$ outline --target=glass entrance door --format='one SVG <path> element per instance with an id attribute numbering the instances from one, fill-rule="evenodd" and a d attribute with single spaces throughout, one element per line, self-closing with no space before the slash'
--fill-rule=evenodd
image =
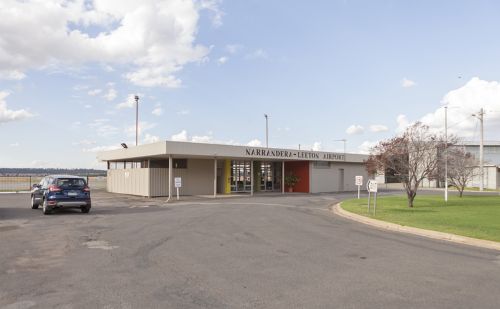
<path id="1" fill-rule="evenodd" d="M 251 161 L 231 161 L 231 179 L 230 177 L 231 192 L 250 192 L 252 183 L 251 182 Z"/>
<path id="2" fill-rule="evenodd" d="M 274 175 L 273 164 L 270 162 L 261 162 L 260 168 L 261 166 L 260 189 L 262 191 L 273 191 L 273 179 Z"/>
<path id="3" fill-rule="evenodd" d="M 261 162 L 260 167 L 260 191 L 277 191 L 281 190 L 281 181 L 282 167 L 281 162 Z"/>

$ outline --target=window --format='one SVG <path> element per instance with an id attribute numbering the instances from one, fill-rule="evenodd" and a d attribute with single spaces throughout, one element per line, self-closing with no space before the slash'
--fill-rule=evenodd
<path id="1" fill-rule="evenodd" d="M 173 164 L 174 168 L 181 169 L 186 169 L 187 167 L 187 159 L 173 159 Z"/>
<path id="2" fill-rule="evenodd" d="M 124 162 L 109 162 L 109 169 L 123 169 L 124 167 Z"/>
<path id="3" fill-rule="evenodd" d="M 81 178 L 60 178 L 56 180 L 56 185 L 63 188 L 72 188 L 70 187 L 80 188 L 84 187 L 86 184 L 85 180 Z"/>
<path id="4" fill-rule="evenodd" d="M 151 160 L 149 168 L 168 168 L 169 166 L 169 160 Z M 176 169 L 187 169 L 188 161 L 187 159 L 173 159 L 173 167 Z M 143 167 L 147 167 L 147 161 L 146 161 L 144 162 L 143 163 Z"/>

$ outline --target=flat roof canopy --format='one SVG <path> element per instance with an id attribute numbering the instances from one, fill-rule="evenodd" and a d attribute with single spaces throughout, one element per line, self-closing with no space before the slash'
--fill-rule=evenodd
<path id="1" fill-rule="evenodd" d="M 279 160 L 300 161 L 316 161 L 339 162 L 347 162 L 360 163 L 367 159 L 367 155 L 357 154 L 301 150 L 243 146 L 212 144 L 185 142 L 164 141 L 121 149 L 99 152 L 97 158 L 101 161 L 122 161 L 142 159 L 164 159 L 170 156 L 177 158 L 216 158 L 243 159 L 267 161 Z"/>

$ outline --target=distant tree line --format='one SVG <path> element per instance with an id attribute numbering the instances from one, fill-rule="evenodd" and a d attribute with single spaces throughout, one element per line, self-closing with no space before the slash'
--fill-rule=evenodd
<path id="1" fill-rule="evenodd" d="M 0 168 L 0 176 L 42 176 L 54 174 L 65 174 L 83 176 L 106 176 L 106 170 L 88 169 L 74 169 L 52 168 Z"/>

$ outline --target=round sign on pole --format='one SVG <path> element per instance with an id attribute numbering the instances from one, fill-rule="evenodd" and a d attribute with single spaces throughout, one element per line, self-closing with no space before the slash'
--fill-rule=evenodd
<path id="1" fill-rule="evenodd" d="M 367 183 L 367 188 L 368 192 L 376 193 L 378 190 L 378 184 L 375 180 L 371 180 L 371 178 Z"/>

